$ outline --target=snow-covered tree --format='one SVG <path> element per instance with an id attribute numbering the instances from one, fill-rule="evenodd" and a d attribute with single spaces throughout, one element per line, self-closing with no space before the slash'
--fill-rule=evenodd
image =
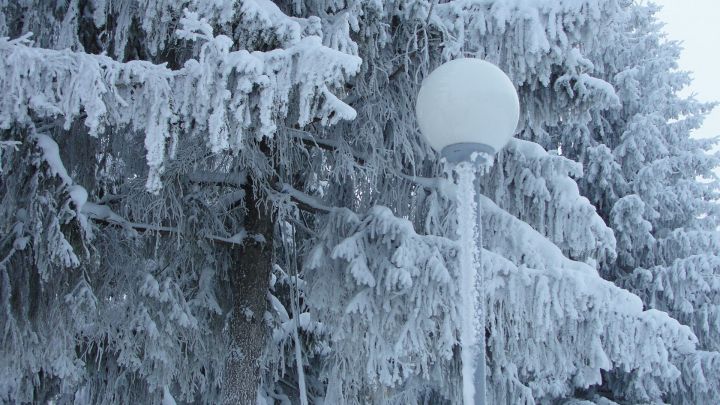
<path id="1" fill-rule="evenodd" d="M 479 182 L 483 244 L 476 261 L 485 275 L 488 399 L 494 403 L 661 401 L 676 395 L 686 401 L 713 397 L 718 367 L 716 354 L 697 351 L 693 326 L 705 351 L 713 343 L 690 320 L 643 308 L 641 299 L 598 275 L 630 262 L 656 277 L 648 255 L 680 255 L 672 241 L 709 240 L 661 212 L 671 201 L 629 179 L 633 163 L 641 173 L 647 161 L 624 155 L 598 131 L 621 126 L 651 101 L 625 106 L 633 85 L 622 86 L 611 72 L 613 54 L 641 70 L 643 48 L 613 49 L 605 38 L 618 35 L 652 41 L 654 31 L 640 31 L 642 7 L 626 0 L 408 1 L 130 0 L 0 1 L 0 278 L 1 328 L 0 399 L 7 402 L 151 403 L 385 403 L 460 402 L 463 307 L 459 304 L 465 248 L 458 240 L 458 186 L 419 135 L 413 106 L 422 78 L 444 61 L 463 56 L 482 57 L 500 65 L 516 83 L 524 110 L 518 135 Z M 714 213 L 698 194 L 684 220 L 696 225 Z M 700 150 L 681 130 L 689 120 L 671 124 L 678 150 Z M 676 178 L 669 165 L 662 172 L 690 193 L 689 177 Z M 656 229 L 661 222 L 669 229 L 660 246 Z M 691 102 L 673 117 L 701 107 Z M 635 60 L 620 54 L 635 49 Z"/>
<path id="2" fill-rule="evenodd" d="M 714 141 L 691 139 L 690 135 L 713 105 L 680 96 L 679 92 L 690 83 L 690 74 L 678 70 L 677 63 L 681 49 L 678 43 L 666 39 L 656 15 L 657 7 L 653 5 L 635 5 L 615 19 L 604 44 L 589 52 L 594 74 L 612 84 L 620 101 L 620 106 L 594 114 L 586 133 L 588 139 L 580 144 L 571 136 L 561 136 L 560 141 L 564 155 L 581 161 L 586 169 L 586 176 L 580 183 L 583 194 L 589 198 L 612 229 L 617 239 L 618 261 L 605 264 L 602 271 L 605 277 L 639 295 L 646 307 L 665 311 L 681 323 L 691 327 L 699 342 L 698 349 L 706 350 L 682 359 L 683 383 L 673 391 L 672 403 L 705 403 L 718 396 L 717 356 L 720 349 L 720 285 L 718 259 L 720 235 L 718 231 L 717 179 L 712 169 L 720 163 L 719 157 L 708 152 Z"/>
<path id="3" fill-rule="evenodd" d="M 634 116 L 639 105 L 650 115 L 665 116 L 660 122 L 671 127 L 664 142 L 676 150 L 687 149 L 688 171 L 684 178 L 676 179 L 670 174 L 653 177 L 653 168 L 642 173 L 658 187 L 654 189 L 675 188 L 673 181 L 679 180 L 682 191 L 657 193 L 655 199 L 698 207 L 694 211 L 676 207 L 695 223 L 705 220 L 717 209 L 711 203 L 714 184 L 698 184 L 694 176 L 712 177 L 709 171 L 718 161 L 702 153 L 708 144 L 687 139 L 689 130 L 696 126 L 707 106 L 677 97 L 677 91 L 687 84 L 687 74 L 669 71 L 677 59 L 677 45 L 662 43 L 658 24 L 651 18 L 655 8 L 622 1 L 595 2 L 495 2 L 488 7 L 472 6 L 481 13 L 457 13 L 467 31 L 481 36 L 463 46 L 466 53 L 477 49 L 477 54 L 498 62 L 514 78 L 520 93 L 525 117 L 519 136 L 581 163 L 545 154 L 542 147 L 515 141 L 499 157 L 495 168 L 483 181 L 483 192 L 508 213 L 527 223 L 550 240 L 568 257 L 597 267 L 604 273 L 626 260 L 642 260 L 643 254 L 626 251 L 629 234 L 651 235 L 651 224 L 639 221 L 628 223 L 619 231 L 609 212 L 619 197 L 626 195 L 638 168 L 628 168 L 637 156 L 616 156 L 607 140 L 613 130 L 609 116 Z M 587 389 L 586 398 L 591 400 L 594 382 L 561 375 L 566 368 L 575 372 L 591 364 L 608 371 L 601 392 L 618 401 L 696 401 L 718 395 L 715 354 L 706 355 L 672 343 L 664 364 L 651 372 L 657 382 L 641 376 L 645 372 L 617 364 L 609 355 L 603 367 L 595 360 L 573 363 L 578 357 L 568 356 L 571 366 L 562 366 L 563 362 L 545 357 L 550 348 L 536 351 L 540 363 L 527 367 L 533 357 L 529 349 L 516 363 L 503 356 L 495 375 L 515 373 L 503 394 L 515 392 L 514 396 L 495 397 L 496 401 L 514 403 L 522 399 L 557 398 L 572 392 L 572 387 Z M 647 73 L 648 81 L 674 76 L 676 83 L 658 86 L 654 81 L 627 90 L 608 72 L 614 69 L 641 70 L 646 63 L 655 66 L 655 74 Z M 512 251 L 519 252 L 509 265 L 545 268 L 528 262 L 540 252 L 546 257 L 552 249 L 530 249 L 507 237 L 501 256 L 507 259 Z M 519 327 L 499 330 L 494 353 L 507 353 L 505 331 L 511 329 L 522 346 L 539 338 L 518 333 Z M 716 220 L 710 219 L 702 228 L 711 231 L 697 237 L 707 242 L 697 249 L 716 254 Z M 526 320 L 531 334 L 542 331 L 525 312 L 533 301 L 519 306 L 515 322 Z M 601 334 L 599 345 L 607 354 L 620 348 L 604 346 L 614 339 L 610 330 Z M 507 308 L 514 289 L 501 290 L 493 298 L 503 303 L 498 308 Z M 643 102 L 628 100 L 628 94 L 641 94 L 644 88 L 657 92 Z M 563 331 L 550 331 L 544 339 L 551 340 L 550 346 L 562 339 Z M 713 290 L 700 286 L 701 300 L 712 301 Z M 714 280 L 712 265 L 699 272 L 704 280 Z M 660 252 L 660 246 L 643 246 L 642 237 L 634 241 L 646 251 Z M 578 196 L 578 187 L 567 175 L 579 178 L 582 191 L 591 201 Z M 666 317 L 662 327 L 677 331 L 678 323 Z M 677 337 L 686 342 L 695 340 L 685 328 Z M 641 331 L 637 336 L 669 336 L 662 332 Z M 501 239 L 495 234 L 486 238 L 486 249 Z M 598 323 L 612 326 L 619 322 L 605 318 Z M 646 128 L 640 125 L 626 131 L 629 135 Z M 560 283 L 574 285 L 569 273 Z M 543 302 L 542 293 L 537 292 L 530 298 Z M 573 331 L 568 334 L 576 339 L 584 332 Z M 678 321 L 696 327 L 669 311 Z M 539 282 L 529 278 L 524 288 Z M 595 277 L 594 288 L 600 289 L 601 281 Z M 545 382 L 534 381 L 538 375 L 545 375 Z M 548 380 L 555 384 L 554 391 L 547 388 Z M 558 366 L 543 370 L 548 362 Z M 488 271 L 503 267 L 494 263 Z M 669 309 L 644 303 L 646 307 Z M 494 228 L 510 227 L 493 223 Z M 511 31 L 511 35 L 491 35 Z M 507 318 L 495 325 L 506 325 Z M 509 234 L 528 234 L 526 230 Z M 665 46 L 665 54 L 656 50 Z"/>
<path id="4" fill-rule="evenodd" d="M 136 402 L 165 399 L 241 402 L 254 399 L 260 379 L 260 356 L 268 340 L 264 318 L 273 251 L 274 221 L 293 205 L 280 190 L 283 181 L 295 181 L 280 167 L 301 161 L 282 158 L 306 150 L 302 139 L 278 134 L 313 122 L 329 124 L 354 117 L 354 111 L 334 95 L 359 68 L 360 58 L 322 45 L 317 20 L 290 18 L 269 2 L 221 3 L 161 2 L 30 2 L 3 3 L 0 32 L 15 39 L 2 39 L 2 141 L 19 141 L 18 150 L 3 155 L 3 317 L 3 399 L 10 401 L 41 401 L 56 397 L 95 402 Z"/>

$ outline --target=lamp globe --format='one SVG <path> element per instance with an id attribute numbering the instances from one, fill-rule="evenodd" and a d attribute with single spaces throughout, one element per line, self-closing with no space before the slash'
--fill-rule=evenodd
<path id="1" fill-rule="evenodd" d="M 497 152 L 508 142 L 515 132 L 519 118 L 519 101 L 517 93 L 510 79 L 500 68 L 489 62 L 474 58 L 461 58 L 444 63 L 428 75 L 423 82 L 417 98 L 416 113 L 421 132 L 431 146 L 450 162 L 457 163 L 469 160 L 473 152 L 483 152 L 491 155 Z"/>

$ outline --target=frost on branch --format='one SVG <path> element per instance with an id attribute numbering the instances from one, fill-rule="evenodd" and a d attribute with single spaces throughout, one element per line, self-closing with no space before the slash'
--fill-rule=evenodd
<path id="1" fill-rule="evenodd" d="M 682 377 L 677 383 L 670 398 L 672 403 L 687 405 L 713 403 L 720 395 L 720 382 L 715 378 L 720 372 L 720 354 L 716 351 L 709 352 L 703 351 L 698 351 L 690 355 L 684 357 L 680 366 Z"/>
<path id="2" fill-rule="evenodd" d="M 97 137 L 109 126 L 127 127 L 144 135 L 147 153 L 146 158 L 149 169 L 147 188 L 156 191 L 160 186 L 160 179 L 166 154 L 166 140 L 177 137 L 171 133 L 171 82 L 173 73 L 165 68 L 144 62 L 118 63 L 107 57 L 65 51 L 55 51 L 31 47 L 26 39 L 12 40 L 0 39 L 0 54 L 4 57 L 0 67 L 0 88 L 2 92 L 0 99 L 0 129 L 10 129 L 17 125 L 32 126 L 33 120 L 50 121 L 60 120 L 64 130 L 69 130 L 74 120 L 83 119 L 90 135 Z"/>
<path id="3" fill-rule="evenodd" d="M 53 120 L 60 119 L 67 130 L 75 119 L 83 119 L 91 135 L 97 136 L 107 127 L 127 127 L 144 137 L 148 172 L 147 188 L 155 192 L 162 186 L 161 177 L 168 157 L 174 157 L 180 131 L 204 138 L 213 154 L 228 150 L 238 151 L 243 146 L 243 132 L 251 129 L 257 139 L 274 136 L 278 122 L 290 113 L 290 94 L 297 88 L 298 98 L 297 123 L 302 126 L 317 118 L 324 124 L 333 124 L 342 119 L 353 119 L 356 112 L 331 93 L 330 88 L 339 86 L 359 68 L 360 60 L 322 46 L 318 37 L 306 37 L 289 48 L 264 52 L 230 51 L 233 42 L 226 36 L 211 37 L 206 29 L 199 58 L 189 60 L 182 69 L 175 71 L 145 62 L 118 63 L 107 57 L 67 51 L 56 51 L 33 48 L 26 39 L 12 40 L 0 39 L 0 52 L 2 56 L 0 87 L 4 92 L 1 99 L 0 128 L 8 129 L 14 125 L 30 125 L 33 119 Z M 202 28 L 203 24 L 193 24 L 191 12 L 183 23 L 195 29 Z"/>
<path id="4" fill-rule="evenodd" d="M 200 256 L 191 259 L 202 268 L 196 272 L 179 271 L 189 257 L 161 264 L 150 259 L 137 257 L 144 251 L 137 235 L 127 229 L 100 229 L 88 223 L 84 214 L 88 193 L 70 177 L 71 172 L 60 159 L 62 152 L 55 141 L 46 134 L 35 134 L 12 155 L 1 183 L 3 230 L 12 245 L 2 244 L 0 304 L 3 310 L 3 327 L 6 332 L 0 339 L 4 361 L 0 370 L 0 400 L 10 402 L 31 402 L 58 396 L 74 398 L 83 403 L 137 402 L 154 398 L 165 386 L 174 382 L 179 384 L 178 399 L 191 400 L 201 391 L 205 398 L 213 398 L 218 376 L 207 371 L 222 366 L 224 341 L 214 338 L 217 328 L 217 316 L 223 313 L 216 298 L 215 271 Z M 176 259 L 184 253 L 172 243 L 155 245 L 155 249 L 170 249 Z M 208 346 L 196 345 L 199 341 L 208 342 Z M 183 347 L 177 341 L 191 343 Z M 24 193 L 6 192 L 11 189 Z"/>
<path id="5" fill-rule="evenodd" d="M 717 177 L 712 170 L 719 164 L 717 154 L 709 153 L 713 142 L 691 139 L 690 133 L 700 126 L 704 117 L 713 106 L 681 95 L 681 91 L 691 82 L 690 73 L 679 70 L 677 64 L 681 51 L 681 44 L 667 39 L 657 18 L 658 6 L 648 4 L 630 8 L 616 18 L 607 40 L 592 53 L 600 75 L 615 86 L 623 108 L 603 112 L 595 121 L 592 133 L 601 146 L 587 156 L 593 177 L 582 183 L 582 188 L 614 230 L 618 244 L 618 260 L 608 268 L 607 275 L 619 285 L 640 296 L 647 307 L 665 311 L 673 318 L 691 327 L 698 340 L 698 348 L 710 353 L 698 352 L 675 362 L 683 372 L 682 382 L 669 401 L 673 403 L 700 403 L 717 389 L 717 369 L 703 359 L 712 359 L 720 348 L 720 302 L 717 253 L 720 249 L 720 237 L 718 233 Z M 713 378 L 694 377 L 705 372 Z"/>
<path id="6" fill-rule="evenodd" d="M 484 239 L 483 268 L 490 276 L 487 299 L 490 363 L 491 403 L 528 403 L 573 396 L 576 389 L 587 389 L 603 383 L 603 373 L 612 376 L 611 380 L 624 383 L 610 386 L 618 397 L 632 397 L 639 401 L 658 401 L 677 381 L 681 373 L 673 362 L 677 358 L 694 350 L 696 339 L 689 329 L 663 313 L 655 310 L 645 311 L 638 297 L 601 278 L 592 266 L 566 259 L 558 247 L 524 223 L 499 208 L 487 198 L 482 198 Z"/>
<path id="7" fill-rule="evenodd" d="M 669 266 L 656 266 L 648 269 L 638 268 L 622 283 L 628 286 L 633 286 L 639 295 L 653 307 L 666 311 L 683 323 L 692 327 L 694 332 L 698 336 L 702 349 L 716 351 L 720 348 L 720 342 L 717 331 L 720 326 L 720 258 L 714 254 L 706 254 L 704 250 L 695 254 L 676 259 Z M 700 244 L 717 253 L 720 248 L 716 240 L 714 246 L 709 246 L 701 240 Z"/>
<path id="8" fill-rule="evenodd" d="M 60 279 L 79 267 L 83 255 L 73 247 L 74 238 L 68 228 L 77 225 L 78 212 L 72 204 L 71 189 L 65 168 L 57 158 L 57 145 L 47 135 L 40 135 L 19 146 L 18 150 L 6 156 L 7 162 L 0 184 L 0 216 L 3 220 L 0 231 L 4 236 L 0 252 L 0 304 L 3 315 L 1 322 L 4 333 L 0 338 L 0 355 L 4 360 L 0 365 L 0 402 L 29 402 L 33 400 L 34 381 L 40 371 L 62 378 L 69 387 L 82 379 L 83 363 L 76 357 L 73 345 L 63 344 L 75 338 L 64 327 L 67 317 L 58 301 L 63 298 L 51 293 L 45 299 L 54 304 L 47 308 L 38 306 L 30 288 L 39 293 L 41 284 Z"/>
<path id="9" fill-rule="evenodd" d="M 693 179 L 708 176 L 715 157 L 700 157 L 706 145 L 686 139 L 709 106 L 673 96 L 689 79 L 675 68 L 679 48 L 660 42 L 652 7 L 626 0 L 391 1 L 145 0 L 0 1 L 0 37 L 0 68 L 0 165 L 0 287 L 1 327 L 0 402 L 160 403 L 218 403 L 228 388 L 226 360 L 248 354 L 229 349 L 248 335 L 230 336 L 224 326 L 235 316 L 255 320 L 266 352 L 242 373 L 261 376 L 260 402 L 307 403 L 439 403 L 458 400 L 459 269 L 454 238 L 458 221 L 452 181 L 442 178 L 435 153 L 419 136 L 413 106 L 422 77 L 445 60 L 462 56 L 480 57 L 499 64 L 513 79 L 524 105 L 518 139 L 502 154 L 483 185 L 485 216 L 484 264 L 493 281 L 489 286 L 488 358 L 493 401 L 582 404 L 639 402 L 708 403 L 718 396 L 716 289 L 717 213 L 715 185 L 699 186 Z M 267 314 L 233 307 L 237 294 L 227 280 L 247 266 L 238 244 L 264 240 L 248 232 L 253 207 L 275 230 L 262 265 L 275 279 L 254 289 Z M 638 298 L 597 277 L 596 263 L 604 275 L 694 329 L 703 352 L 692 350 L 694 339 L 687 329 L 657 311 L 642 311 Z"/>
<path id="10" fill-rule="evenodd" d="M 353 403 L 382 398 L 392 402 L 420 398 L 432 389 L 443 391 L 452 390 L 452 386 L 433 386 L 439 382 L 434 378 L 448 378 L 447 369 L 453 362 L 453 351 L 458 341 L 459 304 L 457 300 L 459 271 L 457 260 L 457 244 L 447 238 L 417 235 L 411 223 L 394 216 L 388 208 L 376 206 L 361 218 L 345 210 L 331 214 L 323 231 L 321 242 L 310 252 L 306 265 L 307 298 L 310 311 L 326 328 L 329 350 L 323 375 L 328 380 L 325 401 L 329 403 Z"/>
<path id="11" fill-rule="evenodd" d="M 549 239 L 562 250 L 565 255 L 579 261 L 592 260 L 613 261 L 615 257 L 615 239 L 612 232 L 597 214 L 594 208 L 586 198 L 581 196 L 573 177 L 582 177 L 582 165 L 561 156 L 549 154 L 540 146 L 531 142 L 520 140 L 513 140 L 499 155 L 490 173 L 481 177 L 482 189 L 491 196 L 494 202 L 519 219 L 531 225 L 535 230 Z"/>

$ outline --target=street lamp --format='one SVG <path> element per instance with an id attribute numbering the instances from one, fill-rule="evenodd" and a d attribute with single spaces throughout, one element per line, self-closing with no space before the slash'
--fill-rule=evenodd
<path id="1" fill-rule="evenodd" d="M 445 63 L 432 72 L 423 82 L 417 98 L 416 112 L 420 130 L 430 145 L 450 164 L 457 165 L 469 162 L 478 170 L 490 163 L 492 156 L 508 142 L 515 132 L 519 117 L 519 99 L 513 84 L 503 71 L 491 63 L 476 58 L 461 58 Z M 461 299 L 466 313 L 478 306 L 480 314 L 464 313 L 461 335 L 463 374 L 463 396 L 465 404 L 485 404 L 486 357 L 485 330 L 486 312 L 483 293 L 471 285 L 479 285 L 480 290 L 484 288 L 482 271 L 466 263 L 472 263 L 472 252 L 462 252 L 467 260 L 460 260 L 467 265 L 461 269 L 465 281 L 475 280 L 468 285 L 461 285 Z M 475 190 L 477 228 L 475 245 L 482 251 L 482 238 L 479 193 Z M 472 229 L 466 230 L 463 235 L 472 234 Z M 473 225 L 460 222 L 460 227 Z M 476 359 L 478 364 L 477 369 L 473 365 Z M 464 246 L 471 242 L 466 240 Z"/>

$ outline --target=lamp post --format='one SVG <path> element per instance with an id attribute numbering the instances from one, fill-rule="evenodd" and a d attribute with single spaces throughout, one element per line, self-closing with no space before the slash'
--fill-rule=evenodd
<path id="1" fill-rule="evenodd" d="M 449 163 L 457 166 L 467 163 L 476 164 L 475 170 L 485 167 L 495 153 L 507 143 L 514 133 L 519 119 L 519 99 L 513 84 L 503 71 L 491 63 L 476 58 L 461 58 L 445 63 L 432 72 L 423 82 L 417 98 L 416 113 L 421 132 L 432 147 Z M 484 279 L 478 257 L 478 268 L 466 265 L 472 262 L 472 252 L 464 252 L 466 260 L 461 260 L 466 266 L 461 269 L 463 280 L 472 281 L 469 286 L 461 286 L 461 298 L 465 312 L 479 306 L 479 313 L 464 314 L 461 329 L 461 338 L 463 373 L 463 396 L 465 405 L 474 404 L 485 405 L 486 360 Z M 477 227 L 475 244 L 482 252 L 482 237 L 479 192 L 475 190 Z M 478 367 L 472 366 L 477 359 Z"/>

